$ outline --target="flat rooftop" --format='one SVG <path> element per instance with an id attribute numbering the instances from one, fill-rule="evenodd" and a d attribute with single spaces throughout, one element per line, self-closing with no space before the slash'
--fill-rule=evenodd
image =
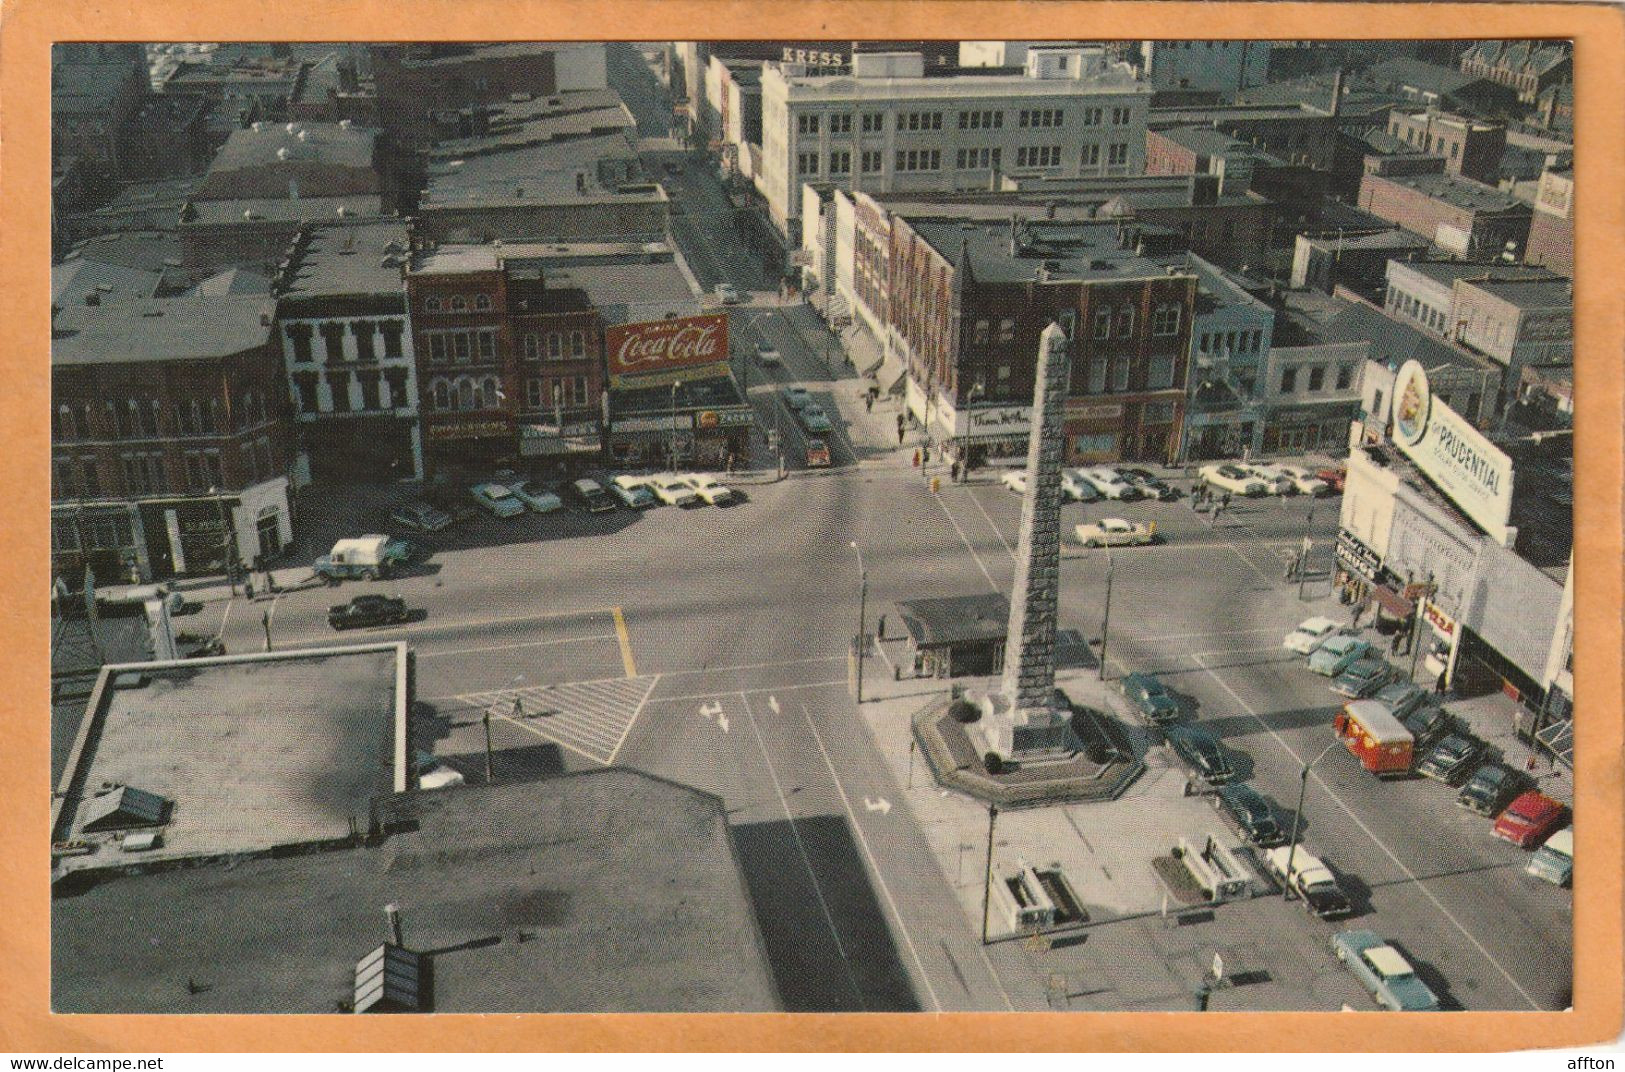
<path id="1" fill-rule="evenodd" d="M 269 341 L 275 304 L 268 296 L 234 295 L 213 297 L 181 297 L 123 301 L 94 306 L 68 304 L 52 317 L 51 361 L 53 365 L 107 364 L 223 357 L 262 347 Z"/>
<path id="2" fill-rule="evenodd" d="M 52 1006 L 59 1013 L 335 1013 L 353 996 L 355 964 L 381 945 L 387 933 L 384 905 L 399 905 L 404 945 L 430 960 L 427 1011 L 475 1013 L 693 1011 L 772 1012 L 781 1006 L 720 798 L 627 769 L 611 768 L 522 783 L 406 793 L 379 803 L 394 829 L 377 845 L 122 876 L 70 891 L 59 886 L 52 907 Z"/>
<path id="3" fill-rule="evenodd" d="M 233 131 L 213 159 L 208 170 L 211 175 L 229 171 L 270 167 L 284 162 L 311 161 L 333 166 L 372 169 L 379 133 L 376 129 L 333 122 L 300 121 L 285 123 L 257 122 L 251 127 Z"/>
<path id="4" fill-rule="evenodd" d="M 311 229 L 309 240 L 294 257 L 285 275 L 282 296 L 289 298 L 311 298 L 405 293 L 400 264 L 410 249 L 407 227 L 401 220 L 357 224 L 337 223 L 320 225 Z"/>
<path id="5" fill-rule="evenodd" d="M 1546 281 L 1567 283 L 1566 279 L 1547 269 L 1536 266 L 1510 265 L 1487 265 L 1455 260 L 1427 260 L 1423 261 L 1397 261 L 1396 266 L 1406 271 L 1413 272 L 1443 286 L 1449 286 L 1459 279 L 1479 281 Z"/>
<path id="6" fill-rule="evenodd" d="M 212 226 L 263 223 L 299 223 L 351 217 L 379 217 L 382 213 L 381 198 L 376 194 L 352 194 L 330 197 L 270 198 L 204 200 L 188 202 L 181 215 L 181 225 Z"/>
<path id="7" fill-rule="evenodd" d="M 1328 236 L 1322 235 L 1305 239 L 1312 245 L 1323 250 L 1343 252 L 1357 250 L 1397 250 L 1406 251 L 1425 250 L 1431 247 L 1429 242 L 1413 233 L 1399 228 L 1390 228 L 1371 233 L 1362 233 Z"/>
<path id="8" fill-rule="evenodd" d="M 1385 182 L 1416 190 L 1428 196 L 1455 206 L 1473 211 L 1500 212 L 1521 209 L 1531 211 L 1528 205 L 1508 193 L 1486 185 L 1447 174 L 1424 174 L 1401 176 L 1366 176 L 1367 180 Z"/>
<path id="9" fill-rule="evenodd" d="M 84 839 L 98 846 L 90 855 L 62 857 L 61 871 L 113 868 L 162 860 L 264 852 L 279 847 L 346 838 L 356 824 L 366 832 L 373 797 L 404 787 L 406 697 L 399 694 L 406 658 L 405 644 L 379 644 L 211 659 L 121 664 L 104 667 L 58 787 L 52 841 Z M 86 831 L 86 824 L 106 807 L 101 794 L 106 786 L 126 786 L 171 802 L 160 848 L 138 854 L 121 852 L 112 832 Z"/>
<path id="10" fill-rule="evenodd" d="M 999 223 L 933 219 L 908 219 L 907 224 L 951 264 L 963 254 L 976 281 L 984 283 L 1011 283 L 1035 281 L 1044 270 L 1051 281 L 1095 280 L 1165 275 L 1165 267 L 1175 264 L 1183 274 L 1186 270 L 1184 253 L 1157 258 L 1142 256 L 1119 246 L 1117 222 L 1071 223 L 1033 219 L 1025 222 L 1014 253 L 1009 222 Z"/>

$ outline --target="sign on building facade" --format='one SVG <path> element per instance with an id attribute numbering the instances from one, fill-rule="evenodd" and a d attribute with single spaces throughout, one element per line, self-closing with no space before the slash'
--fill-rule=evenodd
<path id="1" fill-rule="evenodd" d="M 1410 361 L 1400 368 L 1394 386 L 1393 437 L 1399 448 L 1469 517 L 1503 546 L 1507 540 L 1513 480 L 1512 459 L 1446 405 L 1433 398 L 1426 371 L 1417 361 Z"/>

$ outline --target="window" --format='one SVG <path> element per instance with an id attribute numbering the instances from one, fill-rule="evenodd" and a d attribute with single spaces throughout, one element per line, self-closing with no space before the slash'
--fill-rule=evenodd
<path id="1" fill-rule="evenodd" d="M 571 331 L 570 340 L 570 352 L 572 357 L 577 358 L 583 357 L 586 353 L 585 336 L 582 331 Z"/>
<path id="2" fill-rule="evenodd" d="M 165 489 L 165 478 L 162 455 L 157 453 L 145 454 L 124 455 L 122 459 L 126 492 L 133 495 L 144 495 L 157 493 Z"/>
<path id="3" fill-rule="evenodd" d="M 540 337 L 534 333 L 528 333 L 523 336 L 523 356 L 529 360 L 540 360 L 541 354 Z"/>
<path id="4" fill-rule="evenodd" d="M 1108 166 L 1122 166 L 1127 165 L 1129 147 L 1128 143 L 1114 143 L 1108 146 Z"/>
<path id="5" fill-rule="evenodd" d="M 1098 167 L 1100 163 L 1100 152 L 1101 146 L 1097 144 L 1086 144 L 1081 147 L 1081 164 L 1086 167 Z"/>
<path id="6" fill-rule="evenodd" d="M 1152 334 L 1158 336 L 1170 336 L 1177 335 L 1180 329 L 1181 313 L 1181 306 L 1174 303 L 1161 303 L 1156 308 L 1153 315 Z"/>
<path id="7" fill-rule="evenodd" d="M 501 407 L 501 392 L 498 382 L 495 377 L 488 376 L 482 381 L 480 394 L 483 400 L 483 407 L 487 409 L 495 409 Z"/>
<path id="8" fill-rule="evenodd" d="M 1384 392 L 1380 389 L 1376 389 L 1373 394 L 1373 398 L 1371 410 L 1373 414 L 1381 414 L 1384 400 Z"/>
<path id="9" fill-rule="evenodd" d="M 1006 381 L 1010 379 L 1011 375 L 1011 367 L 1007 364 L 1001 364 L 997 370 L 997 379 L 1001 381 Z"/>
<path id="10" fill-rule="evenodd" d="M 1112 109 L 1112 124 L 1118 126 L 1129 125 L 1131 118 L 1131 109 L 1126 107 L 1116 107 Z"/>
<path id="11" fill-rule="evenodd" d="M 52 530 L 52 553 L 77 552 L 80 548 L 76 527 L 64 518 L 60 523 L 53 517 Z"/>
<path id="12" fill-rule="evenodd" d="M 1170 354 L 1165 355 L 1154 355 L 1149 359 L 1147 389 L 1152 390 L 1167 389 L 1173 387 L 1174 377 L 1174 357 Z"/>
<path id="13" fill-rule="evenodd" d="M 349 389 L 351 380 L 349 370 L 341 369 L 327 373 L 335 412 L 349 412 L 352 408 Z"/>
<path id="14" fill-rule="evenodd" d="M 842 150 L 831 152 L 829 159 L 829 173 L 833 175 L 842 175 L 849 174 L 851 170 L 851 151 Z"/>
<path id="15" fill-rule="evenodd" d="M 345 327 L 341 323 L 324 323 L 320 327 L 324 342 L 326 360 L 330 363 L 342 361 L 344 357 L 343 336 Z"/>
<path id="16" fill-rule="evenodd" d="M 480 311 L 490 311 L 492 304 L 490 296 L 485 294 L 479 294 L 475 296 L 474 305 L 475 310 Z"/>
<path id="17" fill-rule="evenodd" d="M 973 337 L 975 345 L 984 345 L 989 342 L 990 332 L 990 322 L 986 319 L 978 319 L 975 323 Z"/>
<path id="18" fill-rule="evenodd" d="M 450 358 L 450 349 L 449 336 L 443 333 L 436 333 L 426 336 L 429 344 L 429 359 L 431 363 L 446 363 Z"/>
<path id="19" fill-rule="evenodd" d="M 883 152 L 878 150 L 866 150 L 861 152 L 861 171 L 871 174 L 880 172 L 883 167 Z"/>
<path id="20" fill-rule="evenodd" d="M 1064 114 L 1061 109 L 1024 109 L 1018 113 L 1018 126 L 1024 128 L 1057 128 L 1063 126 Z"/>
<path id="21" fill-rule="evenodd" d="M 564 355 L 563 342 L 564 336 L 559 333 L 549 333 L 546 338 L 547 344 L 547 355 L 549 359 L 561 359 Z"/>
<path id="22" fill-rule="evenodd" d="M 1061 161 L 1061 146 L 1030 146 L 1017 148 L 1017 168 L 1028 167 L 1051 167 L 1058 166 Z"/>
<path id="23" fill-rule="evenodd" d="M 875 133 L 884 131 L 885 127 L 884 121 L 885 117 L 883 113 L 876 113 L 871 112 L 861 114 L 861 132 L 866 133 Z"/>
<path id="24" fill-rule="evenodd" d="M 450 300 L 450 309 L 454 312 L 462 312 L 467 310 L 467 303 L 465 298 L 460 295 L 455 295 Z"/>
<path id="25" fill-rule="evenodd" d="M 897 130 L 910 132 L 923 131 L 934 131 L 942 129 L 942 112 L 911 112 L 899 114 Z"/>
<path id="26" fill-rule="evenodd" d="M 830 120 L 830 134 L 850 134 L 852 127 L 852 115 L 848 113 L 831 115 Z"/>
<path id="27" fill-rule="evenodd" d="M 351 323 L 351 332 L 355 336 L 358 360 L 364 362 L 373 362 L 376 358 L 374 344 L 375 324 L 369 321 L 359 321 Z"/>
<path id="28" fill-rule="evenodd" d="M 1084 126 L 1098 126 L 1102 124 L 1104 112 L 1102 108 L 1094 107 L 1083 109 L 1082 116 Z"/>
<path id="29" fill-rule="evenodd" d="M 1001 318 L 999 325 L 999 332 L 998 339 L 1000 343 L 1010 343 L 1014 341 L 1015 325 L 1013 318 Z"/>
<path id="30" fill-rule="evenodd" d="M 1339 390 L 1345 390 L 1350 387 L 1352 379 L 1352 365 L 1344 364 L 1337 367 L 1336 388 Z"/>
<path id="31" fill-rule="evenodd" d="M 496 333 L 492 330 L 482 330 L 477 333 L 478 353 L 481 360 L 496 360 Z"/>
<path id="32" fill-rule="evenodd" d="M 403 324 L 398 321 L 383 321 L 380 326 L 384 342 L 384 354 L 386 358 L 399 358 L 403 356 L 402 345 Z"/>
<path id="33" fill-rule="evenodd" d="M 54 419 L 52 433 L 54 439 L 69 439 L 78 438 L 77 430 L 72 409 L 66 405 L 62 405 L 53 414 Z"/>
<path id="34" fill-rule="evenodd" d="M 958 116 L 960 130 L 992 129 L 1002 129 L 1003 112 L 994 110 L 978 110 L 976 111 L 961 111 Z"/>
<path id="35" fill-rule="evenodd" d="M 307 363 L 313 360 L 311 344 L 311 327 L 306 323 L 288 324 L 287 331 L 287 336 L 292 345 L 294 360 L 299 363 Z"/>
<path id="36" fill-rule="evenodd" d="M 1131 361 L 1127 358 L 1120 358 L 1113 363 L 1113 390 L 1119 392 L 1128 390 L 1129 384 Z"/>
<path id="37" fill-rule="evenodd" d="M 1294 368 L 1287 368 L 1282 370 L 1280 385 L 1280 391 L 1283 393 L 1292 393 L 1296 388 L 1296 376 L 1297 370 Z"/>
<path id="38" fill-rule="evenodd" d="M 1319 391 L 1323 388 L 1325 368 L 1317 366 L 1311 369 L 1309 373 L 1308 386 L 1308 391 Z"/>
<path id="39" fill-rule="evenodd" d="M 1116 333 L 1119 338 L 1131 337 L 1134 333 L 1135 317 L 1135 309 L 1131 306 L 1124 306 L 1116 313 Z"/>
<path id="40" fill-rule="evenodd" d="M 897 171 L 902 172 L 935 171 L 940 169 L 940 149 L 918 150 L 896 150 L 895 166 Z"/>
<path id="41" fill-rule="evenodd" d="M 433 382 L 431 396 L 432 408 L 442 412 L 451 409 L 450 390 L 445 380 L 439 378 Z"/>
<path id="42" fill-rule="evenodd" d="M 815 152 L 799 152 L 797 156 L 797 176 L 814 175 L 818 174 L 818 162 L 819 154 Z"/>
<path id="43" fill-rule="evenodd" d="M 1000 149 L 991 147 L 961 149 L 957 150 L 956 166 L 960 169 L 982 169 L 997 168 L 999 164 Z"/>
<path id="44" fill-rule="evenodd" d="M 426 312 L 434 313 L 442 311 L 442 303 L 440 298 L 435 296 L 430 296 L 425 299 L 424 308 Z"/>
<path id="45" fill-rule="evenodd" d="M 543 380 L 533 378 L 526 381 L 526 400 L 527 406 L 533 409 L 540 408 L 543 404 Z"/>
<path id="46" fill-rule="evenodd" d="M 798 135 L 814 135 L 820 132 L 820 116 L 803 114 L 797 116 L 797 129 Z"/>
<path id="47" fill-rule="evenodd" d="M 453 357 L 456 362 L 466 364 L 471 360 L 471 342 L 469 333 L 460 332 L 450 335 Z"/>
<path id="48" fill-rule="evenodd" d="M 1112 315 L 1109 308 L 1100 308 L 1094 313 L 1093 324 L 1093 337 L 1098 340 L 1108 339 L 1111 333 Z"/>

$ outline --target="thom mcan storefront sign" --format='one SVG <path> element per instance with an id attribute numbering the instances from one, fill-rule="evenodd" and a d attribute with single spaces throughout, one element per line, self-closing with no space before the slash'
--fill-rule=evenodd
<path id="1" fill-rule="evenodd" d="M 1417 361 L 1410 361 L 1400 368 L 1394 387 L 1393 439 L 1398 446 L 1468 516 L 1498 542 L 1505 544 L 1511 503 L 1513 474 L 1511 459 L 1449 407 L 1433 398 L 1425 371 Z"/>

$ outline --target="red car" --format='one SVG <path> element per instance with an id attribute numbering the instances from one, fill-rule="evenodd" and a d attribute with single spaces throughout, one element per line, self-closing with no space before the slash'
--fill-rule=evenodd
<path id="1" fill-rule="evenodd" d="M 1494 823 L 1493 833 L 1521 848 L 1534 849 L 1567 820 L 1568 810 L 1565 805 L 1534 790 L 1529 790 L 1517 797 Z"/>
<path id="2" fill-rule="evenodd" d="M 1345 487 L 1346 475 L 1346 469 L 1342 467 L 1329 467 L 1318 470 L 1315 475 L 1320 479 L 1326 482 L 1330 489 L 1336 493 L 1342 493 Z"/>

